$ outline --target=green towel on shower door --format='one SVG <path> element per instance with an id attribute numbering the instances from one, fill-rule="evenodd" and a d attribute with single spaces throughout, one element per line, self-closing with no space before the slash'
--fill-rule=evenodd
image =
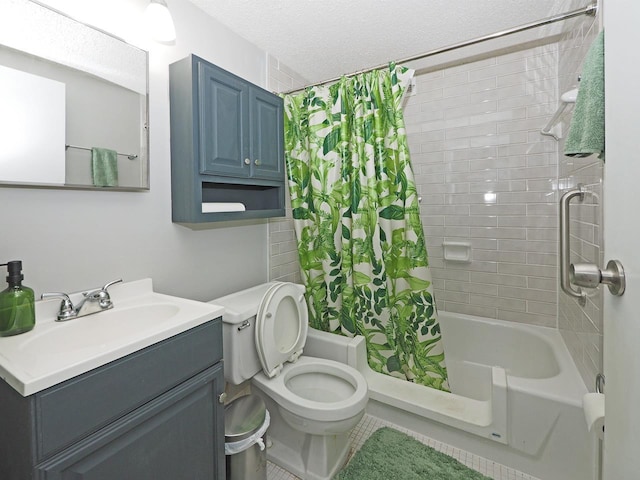
<path id="1" fill-rule="evenodd" d="M 117 152 L 109 149 L 93 147 L 91 150 L 92 152 L 92 170 L 93 184 L 96 186 L 102 186 L 106 187 L 118 185 L 118 177 Z"/>
<path id="2" fill-rule="evenodd" d="M 600 159 L 604 160 L 605 140 L 605 117 L 604 68 L 604 30 L 596 37 L 585 58 L 579 90 L 571 123 L 564 150 L 566 156 L 577 157 L 585 157 L 597 153 Z"/>

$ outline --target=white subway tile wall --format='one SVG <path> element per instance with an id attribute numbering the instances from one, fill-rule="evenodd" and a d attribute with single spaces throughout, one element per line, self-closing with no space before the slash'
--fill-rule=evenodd
<path id="1" fill-rule="evenodd" d="M 270 254 L 269 259 L 269 270 L 268 275 L 269 281 L 284 281 L 298 283 L 302 282 L 297 246 L 291 210 L 288 188 L 286 186 L 285 197 L 286 216 L 279 218 L 270 218 L 268 225 Z M 306 85 L 308 82 L 274 57 L 269 54 L 268 63 L 268 89 L 275 92 L 283 92 Z"/>
<path id="2" fill-rule="evenodd" d="M 564 189 L 572 188 L 582 182 L 593 195 L 588 195 L 584 202 L 572 201 L 571 210 L 571 263 L 594 263 L 602 267 L 604 263 L 602 228 L 603 223 L 602 214 L 603 191 L 602 184 L 604 162 L 595 156 L 584 158 L 572 158 L 563 156 L 564 138 L 560 142 L 559 186 Z M 586 306 L 582 307 L 571 297 L 561 294 L 559 298 L 559 329 L 588 389 L 594 392 L 596 375 L 603 371 L 602 351 L 603 341 L 603 288 L 596 290 L 589 290 Z M 580 23 L 562 37 L 559 43 L 559 75 L 558 80 L 560 93 L 579 87 L 578 79 L 586 53 L 599 31 L 598 20 Z M 566 137 L 571 116 L 570 112 L 562 117 L 561 132 Z"/>
<path id="3" fill-rule="evenodd" d="M 493 318 L 553 327 L 557 327 L 557 142 L 539 133 L 555 110 L 557 98 L 558 44 L 551 44 L 527 49 L 418 75 L 416 93 L 406 99 L 405 119 L 418 191 L 422 198 L 421 211 L 439 309 Z M 461 263 L 443 259 L 443 241 L 470 242 L 472 250 L 470 263 Z"/>

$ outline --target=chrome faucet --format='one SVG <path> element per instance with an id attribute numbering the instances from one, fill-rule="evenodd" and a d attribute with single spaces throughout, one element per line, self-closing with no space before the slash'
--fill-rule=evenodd
<path id="1" fill-rule="evenodd" d="M 56 321 L 64 321 L 104 311 L 112 308 L 113 304 L 107 290 L 111 286 L 122 281 L 122 278 L 108 283 L 100 289 L 82 293 L 83 297 L 75 307 L 67 293 L 55 292 L 42 293 L 41 299 L 50 298 L 62 298 Z"/>

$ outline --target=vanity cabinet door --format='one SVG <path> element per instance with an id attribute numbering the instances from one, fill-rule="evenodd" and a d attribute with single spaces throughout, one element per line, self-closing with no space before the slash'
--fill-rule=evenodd
<path id="1" fill-rule="evenodd" d="M 198 81 L 200 126 L 199 130 L 200 152 L 200 174 L 248 177 L 250 173 L 251 165 L 250 161 L 245 163 L 249 155 L 248 115 L 249 111 L 249 87 L 248 83 L 211 64 L 201 61 L 198 65 Z"/>
<path id="2" fill-rule="evenodd" d="M 218 402 L 218 396 L 224 391 L 223 364 L 219 363 L 173 389 L 98 432 L 36 467 L 34 478 L 52 480 L 107 480 L 124 479 L 147 480 L 212 480 L 225 478 L 223 408 Z"/>
<path id="3" fill-rule="evenodd" d="M 204 61 L 198 61 L 198 81 L 200 126 L 199 131 L 201 161 L 200 174 L 267 179 L 283 181 L 283 145 L 283 102 L 281 98 L 215 66 Z"/>
<path id="4" fill-rule="evenodd" d="M 251 176 L 255 178 L 282 180 L 283 176 L 284 159 L 283 102 L 279 97 L 260 89 L 251 88 L 250 93 L 251 154 L 250 158 L 252 170 Z"/>

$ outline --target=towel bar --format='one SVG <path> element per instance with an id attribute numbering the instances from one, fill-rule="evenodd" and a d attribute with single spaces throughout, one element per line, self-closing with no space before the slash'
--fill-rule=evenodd
<path id="1" fill-rule="evenodd" d="M 586 294 L 579 286 L 576 291 L 572 286 L 570 280 L 570 217 L 569 213 L 570 201 L 575 197 L 579 197 L 579 201 L 583 201 L 586 194 L 586 190 L 583 184 L 578 184 L 576 189 L 571 190 L 563 194 L 560 201 L 560 216 L 559 214 L 560 224 L 560 285 L 562 290 L 568 295 L 577 299 L 581 305 L 586 305 Z"/>
<path id="2" fill-rule="evenodd" d="M 89 151 L 93 150 L 91 148 L 73 145 L 67 144 L 66 146 L 65 144 L 65 149 L 71 148 Z M 118 156 L 126 156 L 130 160 L 134 160 L 139 156 L 136 154 L 128 154 L 124 153 L 116 152 Z"/>
<path id="3" fill-rule="evenodd" d="M 611 294 L 619 297 L 625 292 L 626 284 L 624 269 L 620 261 L 611 259 L 604 270 L 593 264 L 570 264 L 570 201 L 575 197 L 579 197 L 579 201 L 583 201 L 586 194 L 591 193 L 586 190 L 583 184 L 578 184 L 576 189 L 570 190 L 562 195 L 560 203 L 560 285 L 563 291 L 570 296 L 578 299 L 579 305 L 585 306 L 587 294 L 580 287 L 596 288 L 601 284 L 607 285 Z M 578 286 L 575 290 L 573 285 Z"/>

